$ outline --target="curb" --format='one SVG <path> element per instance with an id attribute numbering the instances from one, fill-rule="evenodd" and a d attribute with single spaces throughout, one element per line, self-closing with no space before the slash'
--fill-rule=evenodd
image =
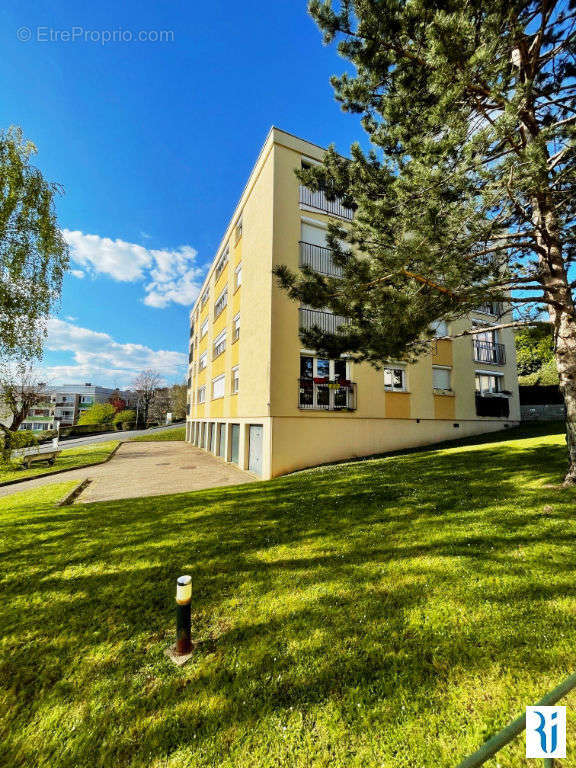
<path id="1" fill-rule="evenodd" d="M 82 481 L 69 493 L 58 503 L 57 507 L 62 507 L 72 505 L 78 496 L 84 491 L 86 487 L 90 484 L 91 480 L 87 478 Z"/>
<path id="2" fill-rule="evenodd" d="M 119 442 L 118 444 L 104 460 L 90 463 L 77 467 L 71 467 L 50 472 L 45 472 L 30 477 L 22 478 L 18 478 L 10 481 L 0 482 L 0 488 L 46 477 L 50 477 L 72 471 L 86 469 L 90 467 L 101 465 L 111 460 L 119 449 L 123 444 L 123 442 Z"/>

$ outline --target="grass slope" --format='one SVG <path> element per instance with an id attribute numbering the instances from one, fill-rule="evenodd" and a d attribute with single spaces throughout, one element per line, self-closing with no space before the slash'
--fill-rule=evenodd
<path id="1" fill-rule="evenodd" d="M 561 436 L 542 437 L 417 453 L 304 473 L 269 482 L 182 495 L 56 508 L 62 487 L 0 499 L 2 553 L 0 764 L 41 768 L 209 768 L 306 768 L 310 766 L 424 768 L 450 767 L 576 669 L 575 492 L 556 487 L 566 460 Z M 176 575 L 193 574 L 193 627 L 199 644 L 192 662 L 176 669 L 162 654 L 173 636 L 173 594 Z M 501 768 L 526 765 L 522 737 L 498 756 Z M 569 746 L 573 760 L 574 726 L 569 724 Z"/>
<path id="2" fill-rule="evenodd" d="M 131 439 L 131 441 L 141 442 L 160 441 L 185 441 L 185 426 L 177 427 L 172 429 L 159 432 L 152 432 L 148 434 L 138 436 Z"/>
<path id="3" fill-rule="evenodd" d="M 52 468 L 45 463 L 34 464 L 28 469 L 4 470 L 0 468 L 0 484 L 15 480 L 23 480 L 64 470 L 80 468 L 87 465 L 101 463 L 105 461 L 117 445 L 119 441 L 110 441 L 77 448 L 63 449 Z"/>

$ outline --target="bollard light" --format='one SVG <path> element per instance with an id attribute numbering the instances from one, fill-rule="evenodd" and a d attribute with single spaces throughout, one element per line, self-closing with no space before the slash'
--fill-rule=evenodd
<path id="1" fill-rule="evenodd" d="M 189 575 L 184 575 L 177 578 L 176 599 L 176 646 L 175 650 L 176 654 L 180 656 L 189 654 L 191 651 L 191 611 L 192 577 Z"/>

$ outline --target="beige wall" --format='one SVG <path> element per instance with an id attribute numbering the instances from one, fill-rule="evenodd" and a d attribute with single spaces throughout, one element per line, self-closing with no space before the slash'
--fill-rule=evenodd
<path id="1" fill-rule="evenodd" d="M 274 418 L 272 426 L 272 477 L 299 469 L 344 459 L 364 456 L 431 444 L 447 440 L 455 440 L 466 436 L 505 429 L 504 423 L 498 420 L 448 422 L 433 420 L 424 421 L 385 419 L 360 419 L 352 417 L 341 424 L 335 414 L 333 418 L 319 419 L 310 418 L 306 414 L 296 418 Z"/>

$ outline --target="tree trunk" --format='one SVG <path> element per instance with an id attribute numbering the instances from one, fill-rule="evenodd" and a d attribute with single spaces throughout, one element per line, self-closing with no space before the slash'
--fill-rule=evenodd
<path id="1" fill-rule="evenodd" d="M 552 308 L 550 312 L 555 334 L 555 357 L 559 375 L 560 387 L 563 396 L 566 409 L 566 438 L 569 455 L 569 467 L 564 481 L 564 485 L 576 485 L 576 324 L 573 313 L 570 317 L 567 312 Z"/>
<path id="2" fill-rule="evenodd" d="M 559 375 L 559 383 L 566 409 L 566 438 L 568 450 L 569 467 L 563 485 L 576 485 L 576 317 L 574 303 L 566 269 L 562 254 L 562 246 L 554 210 L 546 196 L 536 201 L 534 208 L 536 224 L 539 230 L 538 241 L 544 252 L 539 257 L 541 281 L 548 306 L 549 315 L 554 331 L 554 341 L 555 359 Z"/>

